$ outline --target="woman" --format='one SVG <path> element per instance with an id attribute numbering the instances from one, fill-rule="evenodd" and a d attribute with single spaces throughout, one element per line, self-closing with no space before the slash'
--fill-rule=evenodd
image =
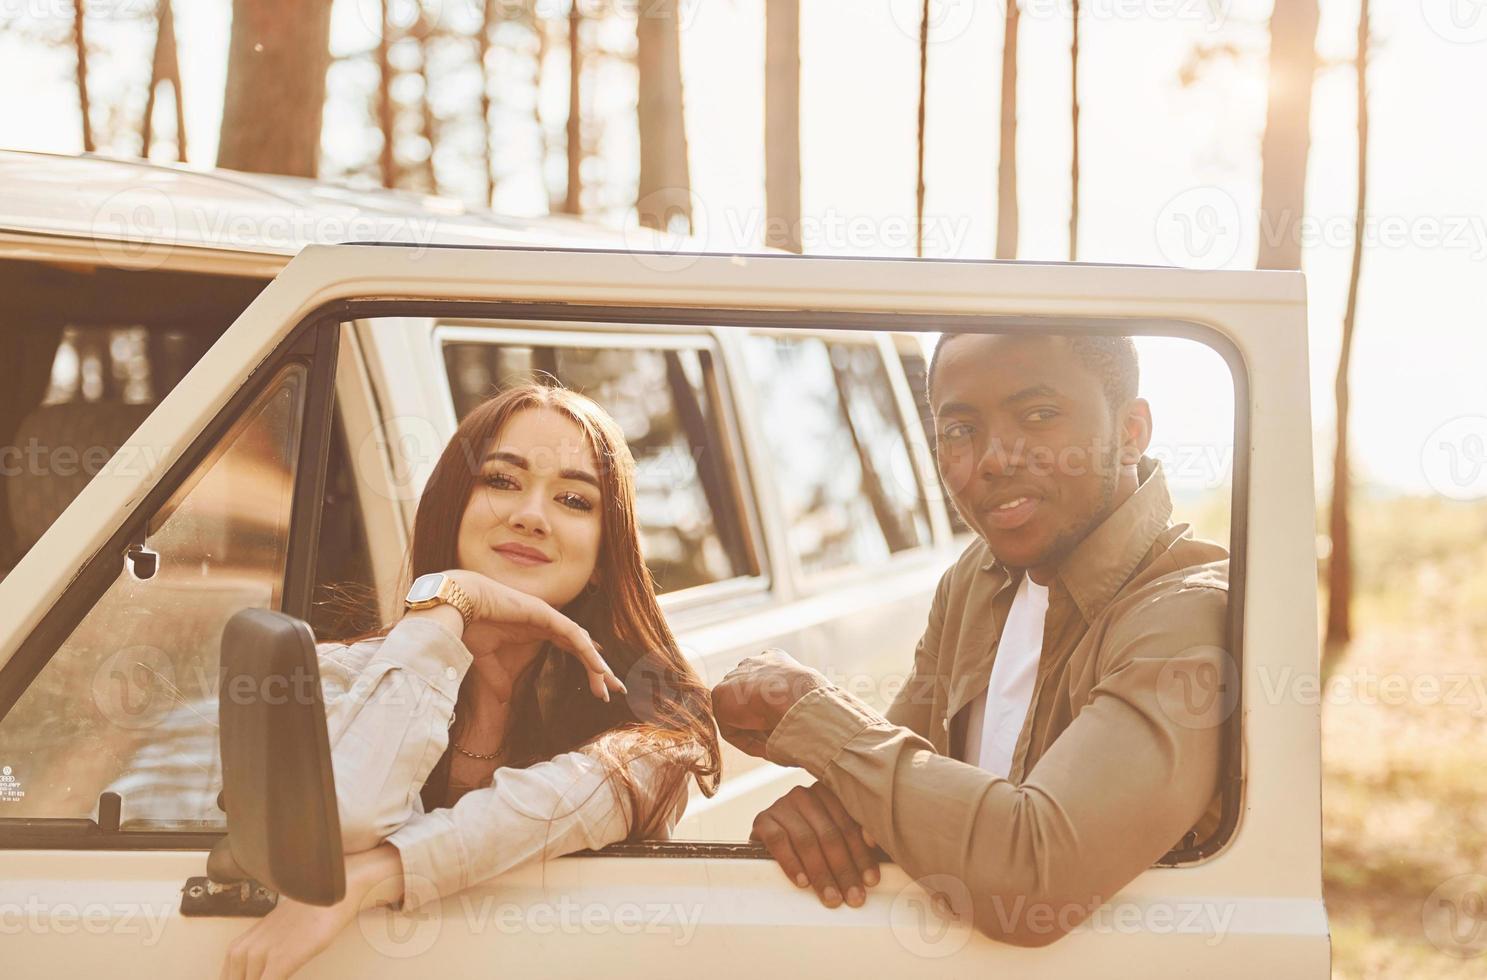
<path id="1" fill-rule="evenodd" d="M 710 796 L 719 779 L 719 751 L 707 690 L 684 659 L 660 611 L 639 547 L 635 516 L 634 463 L 618 425 L 591 400 L 563 389 L 528 384 L 509 389 L 470 412 L 439 459 L 419 503 L 412 534 L 410 607 L 389 631 L 348 643 L 321 645 L 320 658 L 347 870 L 347 897 L 329 909 L 281 899 L 274 911 L 230 944 L 222 976 L 234 978 L 287 977 L 329 944 L 361 907 L 375 899 L 414 908 L 531 860 L 668 833 L 685 804 L 688 775 Z"/>

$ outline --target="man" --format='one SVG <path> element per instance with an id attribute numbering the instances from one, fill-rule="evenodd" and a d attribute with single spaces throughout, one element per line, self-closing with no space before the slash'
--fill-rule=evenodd
<path id="1" fill-rule="evenodd" d="M 1043 945 L 1059 938 L 1173 846 L 1206 837 L 1217 826 L 1224 698 L 1193 708 L 1192 696 L 1224 678 L 1228 558 L 1223 548 L 1186 537 L 1186 525 L 1170 525 L 1171 504 L 1159 464 L 1143 456 L 1153 432 L 1150 408 L 1138 395 L 1136 348 L 1126 337 L 946 334 L 934 352 L 928 382 L 940 473 L 954 504 L 977 538 L 941 579 L 908 681 L 884 717 L 778 650 L 745 659 L 713 692 L 723 736 L 747 752 L 810 771 L 819 782 L 788 794 L 757 817 L 754 832 L 798 886 L 813 885 L 826 905 L 859 905 L 878 878 L 870 847 L 876 841 L 916 879 L 959 887 L 934 889 L 989 936 L 1021 945 Z"/>

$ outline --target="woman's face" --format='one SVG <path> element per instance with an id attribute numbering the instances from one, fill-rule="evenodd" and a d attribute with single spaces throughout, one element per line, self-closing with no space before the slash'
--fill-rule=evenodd
<path id="1" fill-rule="evenodd" d="M 460 567 L 481 573 L 498 582 L 541 599 L 557 609 L 577 597 L 594 576 L 600 544 L 602 507 L 599 471 L 594 453 L 581 426 L 564 414 L 548 408 L 531 408 L 516 413 L 490 443 L 460 525 L 457 556 Z"/>

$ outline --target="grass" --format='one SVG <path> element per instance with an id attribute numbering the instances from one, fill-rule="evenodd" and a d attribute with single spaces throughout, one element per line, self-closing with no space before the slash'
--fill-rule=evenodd
<path id="1" fill-rule="evenodd" d="M 1462 944 L 1441 937 L 1434 918 L 1429 936 L 1424 922 L 1428 907 L 1442 915 L 1443 905 L 1428 902 L 1434 889 L 1460 874 L 1487 874 L 1487 666 L 1487 503 L 1463 504 L 1437 499 L 1403 498 L 1361 501 L 1355 515 L 1356 566 L 1355 639 L 1339 663 L 1332 682 L 1355 685 L 1356 697 L 1329 699 L 1323 709 L 1324 806 L 1324 883 L 1332 932 L 1334 976 L 1344 978 L 1487 977 L 1487 905 L 1459 905 Z M 1390 675 L 1404 677 L 1404 696 L 1367 695 L 1367 682 Z"/>

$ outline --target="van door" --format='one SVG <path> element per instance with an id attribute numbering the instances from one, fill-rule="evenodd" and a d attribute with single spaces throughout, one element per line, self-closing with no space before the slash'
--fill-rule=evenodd
<path id="1" fill-rule="evenodd" d="M 1231 697 L 1226 823 L 1218 836 L 1143 873 L 1082 929 L 1043 950 L 1001 946 L 935 914 L 930 895 L 943 883 L 912 880 L 890 865 L 865 908 L 827 910 L 788 883 L 761 851 L 742 842 L 637 844 L 524 869 L 472 888 L 421 914 L 365 912 L 303 976 L 466 975 L 473 963 L 521 973 L 652 975 L 661 961 L 722 976 L 832 969 L 910 977 L 1020 973 L 1076 977 L 1128 962 L 1144 976 L 1325 976 L 1329 962 L 1320 880 L 1320 778 L 1317 705 L 1274 693 L 1276 680 L 1317 671 L 1304 296 L 1299 276 L 1083 266 L 365 246 L 308 247 L 259 297 L 129 440 L 135 462 L 104 469 L 0 586 L 0 751 L 14 790 L 0 801 L 0 899 L 8 963 L 24 973 L 106 970 L 115 975 L 209 975 L 243 920 L 180 916 L 180 889 L 221 829 L 191 755 L 162 751 L 151 733 L 166 723 L 210 736 L 211 717 L 185 690 L 162 711 L 152 695 L 211 677 L 214 618 L 230 607 L 261 604 L 306 615 L 313 579 L 339 325 L 379 317 L 528 317 L 656 324 L 704 323 L 770 338 L 753 356 L 810 360 L 789 344 L 824 330 L 1108 330 L 1197 337 L 1221 352 L 1233 371 L 1236 416 L 1231 653 L 1240 687 Z M 769 554 L 803 564 L 803 540 L 778 523 L 765 530 Z M 781 425 L 756 400 L 748 426 Z M 780 486 L 773 512 L 796 511 Z"/>

